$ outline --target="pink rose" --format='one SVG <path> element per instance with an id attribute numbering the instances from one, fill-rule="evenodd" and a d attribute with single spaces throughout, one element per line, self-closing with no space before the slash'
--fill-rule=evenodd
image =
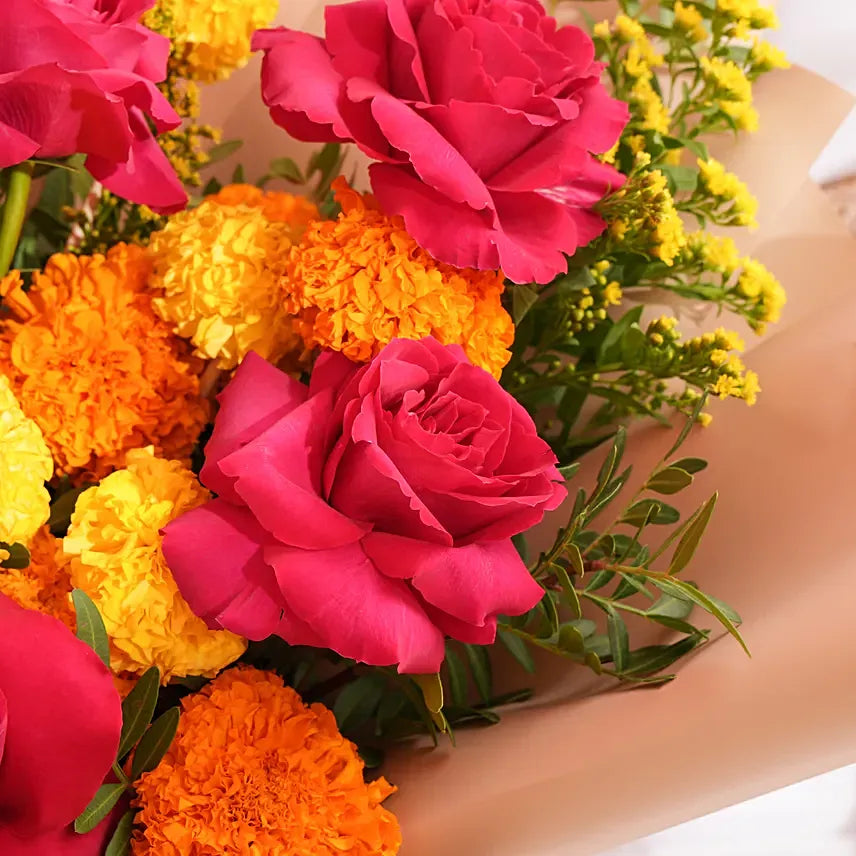
<path id="1" fill-rule="evenodd" d="M 0 855 L 16 856 L 101 856 L 110 824 L 110 818 L 90 834 L 77 835 L 71 826 L 108 775 L 117 751 L 122 723 L 121 704 L 109 671 L 90 648 L 74 637 L 61 621 L 20 607 L 4 595 L 0 595 Z"/>
<path id="2" fill-rule="evenodd" d="M 566 256 L 601 233 L 605 224 L 591 206 L 624 181 L 620 174 L 590 155 L 607 151 L 617 140 L 628 118 L 627 106 L 607 96 L 590 37 L 576 26 L 559 27 L 536 0 L 362 0 L 325 9 L 326 39 L 282 28 L 256 32 L 252 46 L 265 51 L 261 92 L 274 120 L 296 138 L 312 141 L 353 141 L 376 162 L 370 169 L 372 188 L 386 212 L 403 216 L 408 232 L 436 258 L 459 267 L 500 269 L 515 282 L 547 282 L 567 269 Z"/>
<path id="3" fill-rule="evenodd" d="M 146 0 L 9 0 L 0 6 L 0 168 L 17 164 L 31 157 L 57 158 L 79 153 L 87 154 L 86 168 L 113 193 L 165 213 L 183 208 L 187 197 L 168 160 L 149 131 L 149 120 L 159 132 L 178 126 L 180 118 L 154 84 L 164 78 L 170 42 L 139 24 L 139 16 L 153 3 Z"/>
<path id="4" fill-rule="evenodd" d="M 534 606 L 543 594 L 510 542 L 511 536 L 536 524 L 566 493 L 549 446 L 538 437 L 530 416 L 487 372 L 470 364 L 459 346 L 443 346 L 430 338 L 419 341 L 395 339 L 368 364 L 359 367 L 337 353 L 326 353 L 317 361 L 308 389 L 251 352 L 224 391 L 201 478 L 219 497 L 171 522 L 165 529 L 164 552 L 182 593 L 196 613 L 215 628 L 227 628 L 256 640 L 276 633 L 292 644 L 330 648 L 349 658 L 374 665 L 399 664 L 400 672 L 436 673 L 444 657 L 444 634 L 469 643 L 488 644 L 495 639 L 497 614 L 518 615 Z"/>

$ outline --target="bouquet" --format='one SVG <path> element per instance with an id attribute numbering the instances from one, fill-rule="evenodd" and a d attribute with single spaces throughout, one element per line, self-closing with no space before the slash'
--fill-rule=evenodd
<path id="1" fill-rule="evenodd" d="M 758 36 L 776 17 L 754 0 L 624 1 L 614 19 L 564 27 L 536 1 L 360 0 L 328 8 L 324 38 L 270 25 L 277 4 L 225 0 L 215 7 L 176 0 L 147 3 L 24 0 L 0 13 L 6 72 L 0 84 L 0 298 L 0 850 L 5 854 L 394 854 L 403 842 L 382 760 L 394 741 L 454 740 L 466 726 L 497 724 L 503 708 L 528 701 L 527 677 L 546 656 L 631 688 L 672 681 L 672 666 L 723 631 L 744 647 L 738 611 L 691 581 L 693 556 L 716 507 L 716 492 L 684 518 L 669 498 L 706 476 L 707 461 L 680 453 L 690 431 L 710 429 L 709 398 L 756 401 L 761 381 L 740 357 L 745 335 L 760 335 L 779 319 L 786 295 L 772 272 L 739 251 L 725 229 L 754 227 L 757 205 L 747 186 L 708 153 L 710 135 L 755 130 L 752 82 L 787 61 Z M 261 94 L 278 133 L 319 145 L 305 166 L 282 156 L 257 176 L 239 166 L 226 184 L 204 173 L 242 147 L 200 121 L 199 92 L 244 64 L 251 50 L 262 53 Z M 630 422 L 683 425 L 644 479 L 623 464 Z M 680 326 L 712 309 L 739 323 L 685 337 Z M 635 642 L 647 625 L 668 635 L 656 645 Z M 578 477 L 583 456 L 599 460 L 591 483 Z M 358 158 L 368 162 L 369 190 L 357 188 Z"/>

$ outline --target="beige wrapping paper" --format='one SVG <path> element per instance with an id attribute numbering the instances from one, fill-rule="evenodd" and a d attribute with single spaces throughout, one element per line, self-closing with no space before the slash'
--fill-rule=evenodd
<path id="1" fill-rule="evenodd" d="M 548 658 L 536 679 L 539 693 L 531 704 L 507 711 L 497 728 L 459 731 L 457 749 L 398 749 L 384 772 L 402 789 L 390 804 L 403 822 L 405 856 L 586 856 L 856 759 L 856 688 L 849 659 L 856 643 L 851 576 L 856 557 L 856 528 L 851 523 L 856 493 L 848 443 L 856 414 L 856 245 L 822 192 L 808 180 L 808 167 L 851 106 L 852 99 L 832 85 L 800 68 L 764 77 L 756 89 L 762 128 L 755 136 L 715 142 L 711 151 L 748 182 L 761 201 L 759 231 L 738 236 L 741 249 L 756 256 L 780 276 L 790 296 L 784 319 L 762 339 L 747 331 L 748 364 L 759 372 L 764 390 L 756 407 L 715 402 L 713 426 L 693 433 L 681 454 L 705 456 L 712 464 L 677 501 L 687 511 L 717 488 L 721 494 L 718 511 L 687 575 L 741 611 L 752 661 L 728 638 L 718 640 L 682 666 L 678 680 L 658 690 L 612 691 L 587 671 Z M 253 180 L 272 157 L 289 156 L 303 164 L 313 146 L 292 141 L 271 123 L 258 95 L 257 57 L 250 68 L 205 91 L 205 119 L 247 142 L 239 157 Z M 627 455 L 640 479 L 670 444 L 669 432 L 650 426 L 632 433 Z M 291 1 L 280 11 L 279 23 L 321 33 L 322 3 Z M 541 531 L 545 541 L 564 519 L 558 511 Z M 590 483 L 600 457 L 597 453 L 578 477 Z M 697 326 L 734 325 L 731 317 L 709 318 Z M 527 675 L 509 671 L 508 684 L 525 686 Z M 219 169 L 221 179 L 231 173 L 232 162 Z M 687 336 L 693 334 L 693 323 L 681 322 Z"/>

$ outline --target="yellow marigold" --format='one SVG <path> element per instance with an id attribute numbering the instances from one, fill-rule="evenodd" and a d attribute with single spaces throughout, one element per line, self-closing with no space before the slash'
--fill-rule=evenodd
<path id="1" fill-rule="evenodd" d="M 23 569 L 0 569 L 0 593 L 7 595 L 21 606 L 51 615 L 60 620 L 74 632 L 76 625 L 76 618 L 70 594 L 72 588 L 68 571 L 61 561 L 61 543 L 50 532 L 49 527 L 45 526 L 38 530 L 29 545 L 30 565 Z"/>
<path id="2" fill-rule="evenodd" d="M 172 42 L 172 63 L 183 76 L 189 79 L 210 82 L 228 77 L 233 70 L 244 65 L 250 54 L 250 37 L 255 30 L 270 25 L 278 9 L 278 0 L 180 0 L 160 0 L 144 19 L 147 24 L 170 38 Z"/>
<path id="3" fill-rule="evenodd" d="M 340 351 L 354 361 L 366 361 L 394 337 L 418 339 L 431 335 L 444 344 L 461 344 L 470 360 L 498 377 L 509 358 L 514 332 L 512 320 L 500 303 L 505 284 L 501 273 L 458 268 L 435 261 L 405 230 L 402 218 L 383 215 L 372 196 L 354 192 L 342 178 L 333 183 L 342 211 L 337 221 L 319 221 L 309 228 L 302 242 L 292 250 L 284 285 L 288 309 L 295 314 L 306 348 L 322 347 Z"/>
<path id="4" fill-rule="evenodd" d="M 394 856 L 400 848 L 401 836 L 396 817 L 380 804 L 395 790 L 383 777 L 366 784 L 356 747 L 339 733 L 333 713 L 321 704 L 305 705 L 294 690 L 284 686 L 278 675 L 249 668 L 235 668 L 224 673 L 199 693 L 185 698 L 177 735 L 159 766 L 136 782 L 137 829 L 132 844 L 133 856 L 244 856 L 251 853 L 274 856 Z"/>
<path id="5" fill-rule="evenodd" d="M 14 394 L 6 377 L 0 373 L 0 542 L 27 544 L 49 515 L 50 497 L 44 483 L 52 477 L 53 461 L 39 426 L 25 415 Z"/>
<path id="6" fill-rule="evenodd" d="M 32 289 L 24 293 L 20 276 L 16 270 L 0 282 L 0 292 L 13 315 L 0 329 L 0 373 L 8 376 L 25 413 L 39 425 L 59 471 L 79 480 L 90 474 L 97 478 L 124 464 L 126 450 L 150 443 L 164 454 L 186 460 L 208 416 L 207 403 L 199 397 L 198 373 L 202 365 L 191 357 L 187 348 L 153 312 L 146 281 L 152 268 L 142 248 L 119 244 L 105 255 L 79 256 L 62 252 L 51 257 L 42 273 L 35 273 Z"/>
<path id="7" fill-rule="evenodd" d="M 675 26 L 687 34 L 691 41 L 696 42 L 705 40 L 708 36 L 708 32 L 704 24 L 704 20 L 697 8 L 693 5 L 685 5 L 681 0 L 677 0 L 674 7 Z"/>
<path id="8" fill-rule="evenodd" d="M 173 325 L 179 335 L 189 339 L 200 356 L 217 360 L 222 369 L 232 369 L 251 349 L 275 363 L 299 343 L 283 304 L 280 282 L 294 237 L 302 231 L 300 224 L 305 212 L 299 205 L 293 208 L 298 223 L 268 218 L 266 209 L 282 214 L 286 204 L 276 199 L 266 202 L 262 196 L 248 204 L 225 204 L 214 198 L 206 199 L 198 207 L 173 215 L 162 230 L 152 234 L 148 249 L 154 265 L 151 287 L 160 294 L 153 301 L 156 311 Z M 229 195 L 238 195 L 240 191 L 230 190 Z"/>
<path id="9" fill-rule="evenodd" d="M 244 184 L 231 184 L 224 187 L 217 193 L 206 198 L 224 205 L 243 205 L 262 209 L 267 220 L 286 224 L 292 229 L 289 236 L 293 242 L 299 241 L 311 223 L 320 218 L 317 206 L 305 197 L 277 191 L 264 191 L 254 185 Z"/>
<path id="10" fill-rule="evenodd" d="M 202 620 L 194 615 L 180 594 L 162 553 L 160 529 L 180 514 L 205 502 L 209 495 L 193 474 L 179 462 L 160 459 L 148 448 L 128 452 L 126 469 L 116 471 L 79 496 L 63 546 L 73 585 L 87 593 L 99 609 L 111 642 L 111 666 L 115 672 L 141 673 L 151 666 L 159 666 L 164 683 L 174 676 L 198 675 L 213 676 L 245 651 L 245 640 L 229 632 L 209 630 Z"/>

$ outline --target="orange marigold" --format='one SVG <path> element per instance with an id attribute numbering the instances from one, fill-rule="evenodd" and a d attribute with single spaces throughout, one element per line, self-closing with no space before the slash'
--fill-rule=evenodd
<path id="1" fill-rule="evenodd" d="M 285 192 L 271 191 L 264 191 L 254 185 L 244 184 L 230 184 L 207 198 L 225 205 L 245 205 L 249 207 L 260 207 L 266 218 L 271 221 L 285 223 L 292 227 L 291 237 L 292 241 L 298 241 L 312 222 L 318 220 L 320 216 L 316 205 L 306 198 Z"/>
<path id="2" fill-rule="evenodd" d="M 152 265 L 142 247 L 118 244 L 105 255 L 81 256 L 61 252 L 51 257 L 42 273 L 35 273 L 32 287 L 25 293 L 20 275 L 16 270 L 0 281 L 0 294 L 13 315 L 0 326 L 0 369 L 9 379 L 24 412 L 39 425 L 52 452 L 58 474 L 66 473 L 79 482 L 88 476 L 98 478 L 123 465 L 126 450 L 152 444 L 161 455 L 186 461 L 208 416 L 208 404 L 200 397 L 198 375 L 203 364 L 191 356 L 189 349 L 154 312 L 146 284 Z"/>
<path id="3" fill-rule="evenodd" d="M 367 361 L 394 337 L 417 339 L 433 336 L 444 344 L 461 344 L 471 361 L 498 377 L 511 355 L 508 349 L 514 337 L 513 321 L 500 303 L 505 281 L 499 272 L 461 269 L 436 261 L 406 232 L 402 218 L 383 215 L 372 195 L 356 193 L 341 177 L 333 184 L 342 212 L 336 221 L 317 221 L 308 229 L 301 243 L 292 249 L 283 285 L 288 310 L 298 317 L 297 325 L 307 348 L 321 347 L 340 351 L 354 361 Z"/>
<path id="4" fill-rule="evenodd" d="M 30 565 L 23 569 L 0 569 L 0 593 L 7 595 L 21 606 L 54 616 L 68 626 L 73 632 L 76 628 L 76 619 L 71 597 L 72 587 L 68 571 L 61 559 L 61 540 L 54 537 L 46 525 L 37 531 L 29 545 Z"/>
<path id="5" fill-rule="evenodd" d="M 184 699 L 178 732 L 161 764 L 136 783 L 139 828 L 132 843 L 133 856 L 245 856 L 251 853 L 277 856 L 392 856 L 398 852 L 401 840 L 397 818 L 380 804 L 395 789 L 383 778 L 367 784 L 363 778 L 363 765 L 354 745 L 339 734 L 333 713 L 321 704 L 304 705 L 298 694 L 273 673 L 240 666 L 225 672 L 197 694 Z"/>

